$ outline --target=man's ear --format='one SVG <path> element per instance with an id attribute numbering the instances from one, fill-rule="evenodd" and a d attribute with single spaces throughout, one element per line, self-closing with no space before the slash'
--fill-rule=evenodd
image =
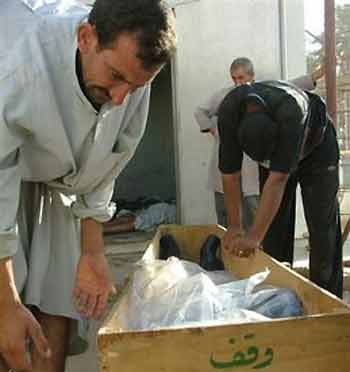
<path id="1" fill-rule="evenodd" d="M 77 32 L 77 41 L 79 50 L 82 54 L 86 54 L 92 47 L 95 48 L 98 42 L 97 38 L 97 34 L 94 26 L 93 26 L 89 23 L 87 22 L 80 25 Z"/>

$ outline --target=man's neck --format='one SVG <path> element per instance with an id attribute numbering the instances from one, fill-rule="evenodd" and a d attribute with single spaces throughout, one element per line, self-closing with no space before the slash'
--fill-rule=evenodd
<path id="1" fill-rule="evenodd" d="M 101 105 L 99 105 L 92 101 L 87 93 L 87 92 L 83 77 L 82 68 L 81 56 L 79 50 L 77 50 L 76 55 L 76 72 L 79 83 L 79 85 L 82 91 L 85 96 L 89 101 L 96 111 L 100 111 L 101 107 Z"/>

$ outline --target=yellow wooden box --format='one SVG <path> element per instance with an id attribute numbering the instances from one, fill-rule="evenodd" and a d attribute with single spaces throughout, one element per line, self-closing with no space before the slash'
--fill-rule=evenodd
<path id="1" fill-rule="evenodd" d="M 98 333 L 98 349 L 101 372 L 212 372 L 221 370 L 230 372 L 257 371 L 282 372 L 350 372 L 350 308 L 343 302 L 298 274 L 282 265 L 262 252 L 258 252 L 253 259 L 235 259 L 223 252 L 225 267 L 239 277 L 243 278 L 269 267 L 271 272 L 267 280 L 269 284 L 292 289 L 297 293 L 308 314 L 302 317 L 278 319 L 264 322 L 247 323 L 236 325 L 167 328 L 147 331 L 133 331 L 123 328 L 123 316 L 128 310 L 127 292 L 128 284 L 123 290 L 119 299 Z M 164 225 L 160 227 L 145 253 L 145 257 L 159 257 L 159 240 L 162 235 L 169 233 L 173 235 L 180 247 L 183 259 L 199 262 L 199 248 L 210 233 L 222 237 L 225 230 L 216 225 L 190 226 Z"/>

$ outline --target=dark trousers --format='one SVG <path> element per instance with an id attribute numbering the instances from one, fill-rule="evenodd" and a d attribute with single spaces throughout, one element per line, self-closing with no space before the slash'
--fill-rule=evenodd
<path id="1" fill-rule="evenodd" d="M 334 151 L 328 160 L 323 156 L 321 143 L 316 151 L 300 162 L 297 170 L 290 175 L 279 210 L 272 223 L 263 241 L 264 251 L 280 261 L 293 262 L 295 221 L 296 187 L 300 184 L 305 217 L 310 237 L 310 279 L 317 284 L 342 298 L 343 281 L 341 229 L 339 209 L 337 194 L 339 185 L 338 170 L 338 157 L 334 158 Z M 261 168 L 260 177 L 260 185 L 264 184 L 268 176 L 268 170 Z"/>
<path id="2" fill-rule="evenodd" d="M 215 203 L 217 219 L 217 223 L 222 226 L 227 227 L 227 214 L 224 201 L 224 194 L 219 192 L 215 192 L 214 195 L 215 199 Z"/>
<path id="3" fill-rule="evenodd" d="M 252 195 L 244 197 L 242 193 L 241 203 L 242 201 L 242 224 L 243 228 L 247 231 L 252 225 L 254 221 L 259 201 L 259 195 Z M 215 195 L 215 203 L 217 219 L 217 223 L 222 226 L 226 227 L 228 226 L 227 219 L 227 214 L 224 201 L 224 194 L 219 192 L 215 192 L 214 197 Z"/>

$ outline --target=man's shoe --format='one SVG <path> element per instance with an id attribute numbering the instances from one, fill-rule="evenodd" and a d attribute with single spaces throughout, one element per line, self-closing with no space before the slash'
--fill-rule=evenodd
<path id="1" fill-rule="evenodd" d="M 165 234 L 167 235 L 163 235 L 160 239 L 160 244 L 159 259 L 164 260 L 168 259 L 168 258 L 173 256 L 179 258 L 180 258 L 180 250 L 178 246 L 174 237 L 169 234 Z"/>
<path id="2" fill-rule="evenodd" d="M 210 234 L 206 240 L 203 244 L 200 251 L 200 266 L 208 271 L 224 270 L 224 265 L 222 261 L 218 259 L 216 255 L 218 247 L 219 247 L 221 242 L 219 238 L 216 235 Z"/>

